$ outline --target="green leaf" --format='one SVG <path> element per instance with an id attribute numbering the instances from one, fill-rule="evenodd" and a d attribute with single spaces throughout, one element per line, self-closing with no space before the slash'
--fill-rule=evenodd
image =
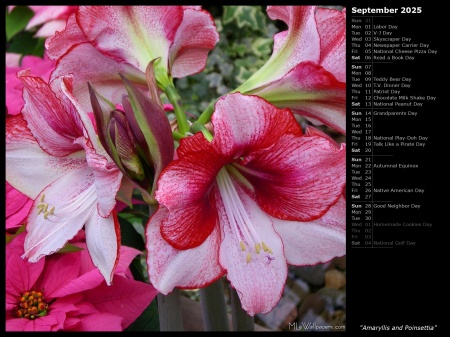
<path id="1" fill-rule="evenodd" d="M 264 13 L 261 10 L 261 6 L 224 6 L 223 23 L 228 24 L 235 21 L 239 28 L 248 27 L 254 31 L 266 32 L 266 21 Z"/>
<path id="2" fill-rule="evenodd" d="M 272 51 L 273 41 L 272 39 L 266 38 L 257 38 L 253 41 L 252 46 L 252 50 L 254 54 L 255 55 L 259 57 L 263 56 L 270 55 Z"/>
<path id="3" fill-rule="evenodd" d="M 254 72 L 249 71 L 244 67 L 239 67 L 239 72 L 236 76 L 236 80 L 240 83 L 242 83 L 246 81 L 253 73 Z"/>
<path id="4" fill-rule="evenodd" d="M 25 222 L 16 232 L 16 233 L 12 235 L 8 234 L 6 234 L 6 244 L 10 243 L 16 236 L 25 231 L 26 226 Z"/>
<path id="5" fill-rule="evenodd" d="M 118 220 L 119 220 L 121 235 L 121 244 L 127 246 L 135 248 L 141 251 L 145 250 L 145 245 L 144 241 L 142 237 L 135 229 L 131 222 L 125 219 L 119 215 Z"/>
<path id="6" fill-rule="evenodd" d="M 156 296 L 150 304 L 143 312 L 129 327 L 124 330 L 126 331 L 160 331 L 159 321 L 159 317 L 157 307 L 157 298 Z"/>
<path id="7" fill-rule="evenodd" d="M 33 55 L 43 57 L 44 53 L 44 40 L 46 39 L 40 38 L 34 38 L 33 33 L 24 31 L 15 36 L 11 41 L 10 45 L 7 48 L 7 52 L 16 53 L 24 55 Z"/>
<path id="8" fill-rule="evenodd" d="M 82 250 L 84 249 L 77 246 L 73 245 L 69 243 L 67 243 L 64 247 L 57 252 L 58 253 L 70 253 L 77 252 Z"/>
<path id="9" fill-rule="evenodd" d="M 234 20 L 237 11 L 239 6 L 224 6 L 223 19 L 222 17 L 223 24 L 228 24 Z"/>
<path id="10" fill-rule="evenodd" d="M 34 16 L 34 12 L 29 8 L 25 6 L 16 6 L 9 14 L 6 8 L 6 12 L 5 24 L 6 36 L 8 43 L 14 35 L 25 29 L 30 19 Z"/>

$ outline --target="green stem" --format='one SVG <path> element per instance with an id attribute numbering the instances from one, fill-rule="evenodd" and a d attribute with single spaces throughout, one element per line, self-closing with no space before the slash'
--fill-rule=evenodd
<path id="1" fill-rule="evenodd" d="M 180 133 L 175 131 L 173 131 L 172 134 L 174 140 L 179 140 L 185 137 Z"/>
<path id="2" fill-rule="evenodd" d="M 191 130 L 193 133 L 202 132 L 205 138 L 210 142 L 213 140 L 213 136 L 211 134 L 206 128 L 205 126 L 197 121 L 193 123 L 191 127 Z"/>
<path id="3" fill-rule="evenodd" d="M 202 313 L 205 331 L 229 331 L 228 318 L 225 303 L 223 283 L 221 278 L 207 287 L 199 289 L 200 295 L 200 300 L 202 309 Z"/>
<path id="4" fill-rule="evenodd" d="M 238 295 L 235 289 L 230 286 L 231 302 L 232 319 L 233 325 L 233 331 L 254 331 L 254 317 L 247 314 L 247 312 L 243 309 Z"/>
<path id="5" fill-rule="evenodd" d="M 214 111 L 214 107 L 217 100 L 215 100 L 210 103 L 210 104 L 202 113 L 197 120 L 197 122 L 204 125 L 205 124 L 210 121 L 212 115 Z"/>
<path id="6" fill-rule="evenodd" d="M 160 331 L 183 331 L 183 325 L 179 294 L 179 289 L 175 288 L 169 295 L 164 295 L 160 293 L 157 295 L 158 303 L 158 310 L 160 326 Z"/>
<path id="7" fill-rule="evenodd" d="M 164 91 L 171 104 L 173 105 L 174 109 L 175 116 L 177 121 L 179 133 L 183 135 L 183 136 L 188 132 L 189 128 L 188 120 L 181 103 L 181 99 L 176 89 L 173 85 L 167 85 Z"/>

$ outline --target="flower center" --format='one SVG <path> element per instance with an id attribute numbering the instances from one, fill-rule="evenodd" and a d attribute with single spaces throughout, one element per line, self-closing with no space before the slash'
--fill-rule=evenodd
<path id="1" fill-rule="evenodd" d="M 217 176 L 217 180 L 218 186 L 229 222 L 234 233 L 238 238 L 240 249 L 244 254 L 247 263 L 250 263 L 253 254 L 260 254 L 262 250 L 265 254 L 273 254 L 272 250 L 267 245 L 264 241 L 261 240 L 252 223 L 252 222 L 244 205 L 225 165 L 219 172 Z M 234 171 L 231 167 L 232 173 Z"/>
<path id="2" fill-rule="evenodd" d="M 14 313 L 16 318 L 27 318 L 32 320 L 38 317 L 41 317 L 47 315 L 49 304 L 44 301 L 43 291 L 37 291 L 33 290 L 31 291 L 23 292 L 17 299 L 17 308 Z"/>

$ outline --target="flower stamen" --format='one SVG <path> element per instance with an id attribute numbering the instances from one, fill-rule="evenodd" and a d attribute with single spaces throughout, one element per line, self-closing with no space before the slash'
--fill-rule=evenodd
<path id="1" fill-rule="evenodd" d="M 17 299 L 17 308 L 14 312 L 15 317 L 20 318 L 27 318 L 33 320 L 38 317 L 41 317 L 47 315 L 49 305 L 44 300 L 44 296 L 43 291 L 37 291 L 33 290 L 31 291 L 23 292 Z"/>
<path id="2" fill-rule="evenodd" d="M 217 180 L 220 194 L 224 205 L 228 220 L 235 235 L 238 237 L 240 249 L 243 252 L 248 250 L 245 258 L 247 263 L 251 263 L 251 258 L 253 253 L 260 254 L 261 252 L 261 246 L 265 253 L 273 254 L 272 250 L 268 247 L 266 243 L 261 240 L 253 227 L 252 222 L 243 204 L 226 167 L 224 167 L 219 172 L 217 176 Z"/>
<path id="3" fill-rule="evenodd" d="M 39 216 L 42 212 L 43 214 L 44 219 L 47 219 L 49 215 L 53 215 L 55 208 L 56 207 L 52 207 L 49 213 L 48 208 L 48 204 L 44 202 L 45 196 L 45 194 L 42 194 L 40 201 L 41 203 L 36 206 L 38 210 L 38 214 Z"/>
<path id="4" fill-rule="evenodd" d="M 240 246 L 242 251 L 245 251 L 246 250 L 245 243 L 242 241 L 240 241 Z"/>

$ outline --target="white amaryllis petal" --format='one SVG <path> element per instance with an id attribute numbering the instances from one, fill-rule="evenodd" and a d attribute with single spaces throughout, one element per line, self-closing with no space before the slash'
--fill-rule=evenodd
<path id="1" fill-rule="evenodd" d="M 318 63 L 320 55 L 320 41 L 318 32 L 316 28 L 314 15 L 316 6 L 267 6 L 267 13 L 272 20 L 278 19 L 284 21 L 288 26 L 288 31 L 284 41 L 283 46 L 278 47 L 271 57 L 271 59 L 267 62 L 277 64 L 276 74 L 280 74 L 271 80 L 274 80 L 285 74 L 295 66 L 301 62 L 308 60 Z"/>
<path id="2" fill-rule="evenodd" d="M 271 83 L 258 92 L 259 96 L 269 101 L 276 106 L 282 108 L 291 108 L 293 112 L 304 116 L 308 119 L 330 126 L 340 132 L 345 134 L 346 130 L 346 84 L 337 80 L 334 75 L 320 66 L 308 61 L 300 63 L 282 78 Z"/>
<path id="3" fill-rule="evenodd" d="M 76 17 L 74 13 L 68 17 L 64 30 L 57 32 L 52 36 L 46 39 L 45 44 L 45 48 L 47 56 L 52 60 L 56 60 L 66 53 L 68 49 L 80 43 L 89 42 L 79 27 L 76 21 Z"/>
<path id="4" fill-rule="evenodd" d="M 243 308 L 251 317 L 257 313 L 268 313 L 275 307 L 282 295 L 287 275 L 287 266 L 283 251 L 283 245 L 281 239 L 274 230 L 271 218 L 259 208 L 257 204 L 237 185 L 224 170 L 219 173 L 218 184 L 220 191 L 217 196 L 217 205 L 223 238 L 220 248 L 220 264 L 227 270 L 227 277 L 233 287 L 237 290 Z"/>
<path id="5" fill-rule="evenodd" d="M 83 110 L 87 112 L 92 110 L 91 102 L 87 84 L 87 80 L 104 96 L 114 102 L 120 102 L 123 94 L 127 93 L 122 81 L 118 73 L 122 73 L 131 81 L 144 91 L 148 89 L 146 82 L 145 74 L 127 63 L 120 63 L 105 56 L 92 45 L 89 43 L 81 43 L 72 48 L 58 60 L 55 70 L 51 73 L 51 79 L 71 73 L 73 73 L 74 81 L 73 94 L 77 99 Z"/>
<path id="6" fill-rule="evenodd" d="M 169 48 L 174 39 L 175 34 L 183 18 L 183 8 L 178 6 L 80 6 L 77 16 L 77 21 L 86 37 L 101 51 L 115 60 L 129 62 L 144 73 L 149 62 L 156 58 L 161 57 L 160 66 L 167 70 Z M 116 28 L 120 24 L 120 29 Z"/>
<path id="7" fill-rule="evenodd" d="M 117 218 L 114 212 L 107 218 L 102 218 L 95 210 L 91 217 L 87 220 L 85 225 L 86 235 L 86 243 L 93 263 L 99 270 L 102 275 L 105 279 L 107 284 L 110 286 L 113 280 L 114 269 L 117 264 L 119 257 L 120 235 L 120 231 Z"/>
<path id="8" fill-rule="evenodd" d="M 86 166 L 86 160 L 84 151 L 78 151 L 64 157 L 58 157 L 52 156 L 43 151 L 26 126 L 26 122 L 23 118 L 22 113 L 6 120 L 6 144 L 7 160 L 5 161 L 6 169 L 6 180 L 16 189 L 32 199 L 35 199 L 44 188 L 60 177 L 72 171 L 80 168 Z"/>
<path id="9" fill-rule="evenodd" d="M 28 6 L 34 12 L 34 16 L 31 18 L 26 27 L 27 31 L 31 28 L 56 19 L 63 18 L 65 14 L 69 13 L 74 10 L 72 6 Z"/>
<path id="10" fill-rule="evenodd" d="M 27 234 L 25 241 L 24 248 L 25 252 L 23 256 L 28 258 L 30 262 L 35 262 L 45 255 L 51 254 L 63 247 L 66 242 L 74 237 L 95 210 L 96 198 L 93 171 L 86 166 L 81 168 L 68 172 L 56 180 L 39 194 L 33 204 L 28 217 Z"/>
<path id="11" fill-rule="evenodd" d="M 216 29 L 213 19 L 209 13 L 198 8 L 184 8 L 183 20 L 176 33 L 173 43 L 170 48 L 170 55 L 171 75 L 175 78 L 179 78 L 194 74 L 203 70 L 205 66 L 208 53 L 215 46 L 219 39 L 219 35 Z"/>
<path id="12" fill-rule="evenodd" d="M 34 36 L 34 37 L 39 38 L 46 38 L 51 36 L 55 34 L 55 32 L 60 31 L 64 29 L 66 24 L 66 20 L 54 20 L 46 23 L 38 30 Z"/>
<path id="13" fill-rule="evenodd" d="M 340 82 L 346 82 L 346 11 L 345 7 L 342 11 L 324 8 L 318 8 L 315 15 L 321 42 L 321 56 L 320 65 L 332 73 Z"/>
<path id="14" fill-rule="evenodd" d="M 344 197 L 341 197 L 336 204 L 332 206 L 328 212 L 322 217 L 316 220 L 309 222 L 284 221 L 276 218 L 272 218 L 276 232 L 280 235 L 283 241 L 285 254 L 288 264 L 295 265 L 312 265 L 326 262 L 335 257 L 345 255 L 346 251 L 346 203 Z"/>
<path id="15" fill-rule="evenodd" d="M 161 205 L 157 212 L 152 216 L 147 225 L 146 232 L 147 261 L 148 271 L 151 283 L 163 294 L 169 294 L 175 287 L 184 288 L 195 288 L 202 287 L 215 281 L 223 275 L 224 271 L 220 266 L 218 262 L 219 256 L 218 256 L 220 241 L 220 232 L 217 226 L 208 238 L 199 246 L 191 249 L 183 250 L 179 250 L 175 249 L 162 238 L 160 232 L 160 225 L 162 221 L 168 217 L 168 210 Z"/>

